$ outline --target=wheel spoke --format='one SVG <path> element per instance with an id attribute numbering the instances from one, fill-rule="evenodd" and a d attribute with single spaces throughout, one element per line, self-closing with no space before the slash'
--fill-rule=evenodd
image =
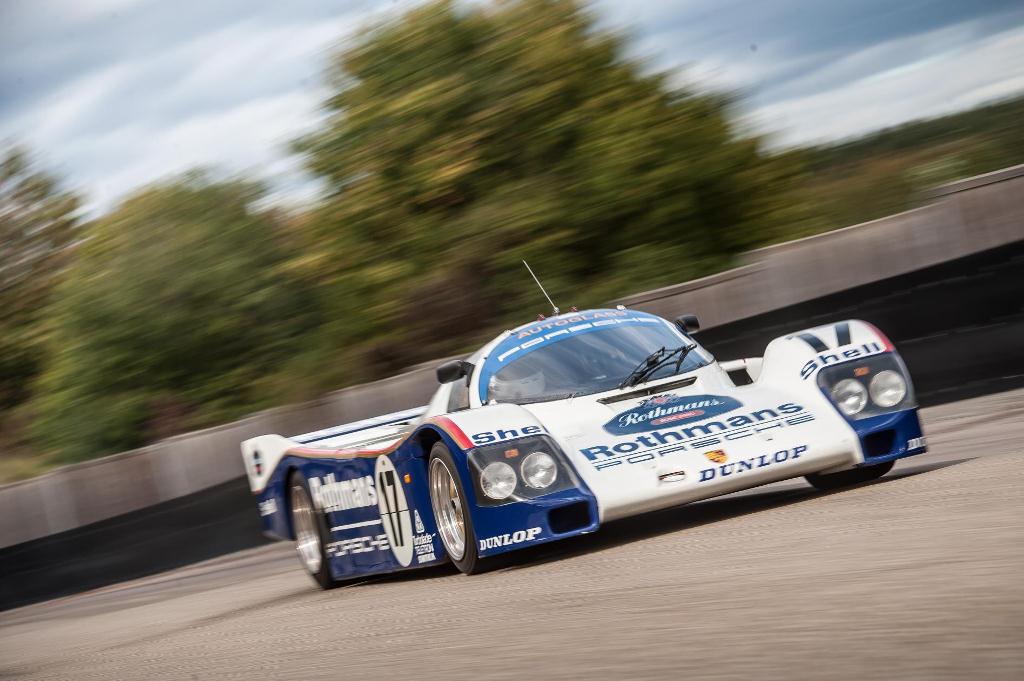
<path id="1" fill-rule="evenodd" d="M 453 559 L 458 560 L 465 556 L 466 544 L 466 534 L 460 495 L 453 476 L 445 462 L 436 458 L 431 461 L 429 473 L 430 492 L 439 533 L 446 550 Z"/>
<path id="2" fill-rule="evenodd" d="M 306 569 L 312 574 L 318 573 L 321 569 L 322 557 L 319 533 L 316 526 L 316 514 L 305 488 L 300 485 L 294 485 L 291 490 L 291 503 L 293 523 L 296 539 L 296 549 L 301 561 Z"/>

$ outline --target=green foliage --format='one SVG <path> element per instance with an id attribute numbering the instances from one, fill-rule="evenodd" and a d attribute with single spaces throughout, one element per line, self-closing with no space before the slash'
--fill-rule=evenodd
<path id="1" fill-rule="evenodd" d="M 254 211 L 260 188 L 244 182 L 214 182 L 200 173 L 144 190 L 98 221 L 77 227 L 75 198 L 13 150 L 0 163 L 0 386 L 0 478 L 38 471 L 32 457 L 10 455 L 10 432 L 32 430 L 34 446 L 63 462 L 98 456 L 394 372 L 420 361 L 469 350 L 504 326 L 519 323 L 548 308 L 520 262 L 526 258 L 562 307 L 603 305 L 618 297 L 730 268 L 742 251 L 911 208 L 928 186 L 1024 161 L 1024 98 L 894 129 L 836 145 L 771 153 L 735 125 L 730 97 L 689 90 L 625 57 L 625 37 L 598 30 L 590 14 L 573 0 L 509 0 L 492 4 L 434 2 L 372 28 L 335 56 L 328 73 L 331 90 L 323 126 L 296 146 L 330 190 L 325 200 L 296 216 Z"/>
<path id="2" fill-rule="evenodd" d="M 229 419 L 284 397 L 268 391 L 274 373 L 282 370 L 315 321 L 313 306 L 296 280 L 284 268 L 285 260 L 273 220 L 248 208 L 259 195 L 258 188 L 241 182 L 213 183 L 195 175 L 177 183 L 151 188 L 128 200 L 112 214 L 86 227 L 85 241 L 60 288 L 54 309 L 50 365 L 40 381 L 34 430 L 42 442 L 60 452 L 62 460 L 86 458 L 142 444 L 154 438 Z"/>
<path id="3" fill-rule="evenodd" d="M 16 147 L 8 147 L 0 155 L 0 297 L 0 421 L 4 420 L 4 412 L 23 402 L 28 396 L 28 385 L 40 369 L 43 360 L 44 310 L 58 276 L 68 259 L 75 238 L 77 197 L 61 189 L 55 177 L 36 167 L 26 151 Z"/>
<path id="4" fill-rule="evenodd" d="M 796 203 L 813 206 L 821 228 L 834 228 L 878 218 L 908 209 L 919 203 L 929 188 L 961 178 L 980 174 L 1024 162 L 1024 97 L 1018 97 L 952 115 L 909 123 L 836 144 L 801 151 L 809 172 L 805 180 L 795 187 Z"/>
<path id="5" fill-rule="evenodd" d="M 334 290 L 336 325 L 329 331 L 347 350 L 340 366 L 349 377 L 378 374 L 466 346 L 468 330 L 521 319 L 546 309 L 520 262 L 527 259 L 563 305 L 598 303 L 641 286 L 669 283 L 719 269 L 738 253 L 765 242 L 776 228 L 777 162 L 764 156 L 756 139 L 741 139 L 732 123 L 728 99 L 671 87 L 663 74 L 649 74 L 625 57 L 623 37 L 597 31 L 590 15 L 568 0 L 520 0 L 478 8 L 447 2 L 430 4 L 366 33 L 360 42 L 337 56 L 330 74 L 335 93 L 326 104 L 331 118 L 321 131 L 300 143 L 312 169 L 327 180 L 334 191 L 310 222 L 320 281 Z"/>

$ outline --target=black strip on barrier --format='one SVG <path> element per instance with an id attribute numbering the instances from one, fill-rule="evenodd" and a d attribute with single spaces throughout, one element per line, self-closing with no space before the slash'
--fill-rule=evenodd
<path id="1" fill-rule="evenodd" d="M 96 588 L 198 562 L 268 542 L 262 534 L 256 503 L 243 477 L 201 491 L 123 515 L 0 550 L 0 610 Z"/>

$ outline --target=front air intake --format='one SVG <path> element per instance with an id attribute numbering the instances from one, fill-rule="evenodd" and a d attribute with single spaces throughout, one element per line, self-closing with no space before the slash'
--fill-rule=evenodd
<path id="1" fill-rule="evenodd" d="M 590 505 L 584 501 L 572 503 L 549 511 L 548 516 L 548 523 L 552 532 L 556 534 L 566 533 L 586 527 L 591 524 Z"/>
<path id="2" fill-rule="evenodd" d="M 885 429 L 864 436 L 862 441 L 865 457 L 878 457 L 887 455 L 891 453 L 895 437 L 895 431 L 892 429 Z"/>

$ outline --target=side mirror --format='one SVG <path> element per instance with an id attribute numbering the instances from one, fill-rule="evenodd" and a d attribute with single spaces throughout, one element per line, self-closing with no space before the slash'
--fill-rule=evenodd
<path id="1" fill-rule="evenodd" d="M 700 324 L 697 316 L 690 314 L 684 314 L 675 319 L 675 324 L 680 331 L 687 335 L 692 335 L 699 331 L 700 327 Z"/>
<path id="2" fill-rule="evenodd" d="M 439 383 L 444 384 L 450 383 L 458 380 L 461 378 L 471 376 L 474 366 L 472 363 L 462 360 L 452 360 L 441 365 L 437 368 L 436 373 Z"/>

